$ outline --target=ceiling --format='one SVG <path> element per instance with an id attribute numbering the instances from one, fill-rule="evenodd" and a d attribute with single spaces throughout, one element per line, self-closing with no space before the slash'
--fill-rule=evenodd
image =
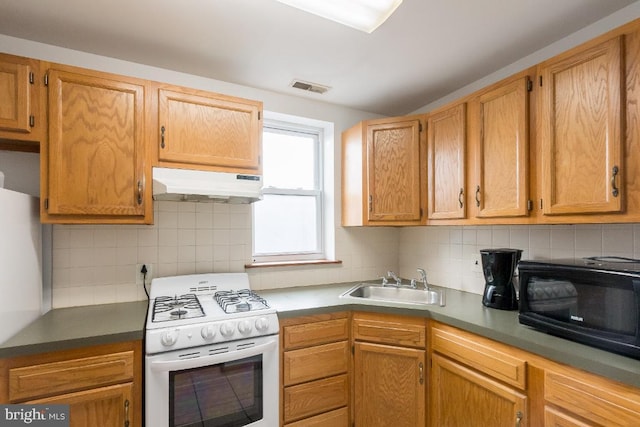
<path id="1" fill-rule="evenodd" d="M 1 0 L 0 5 L 0 33 L 11 36 L 244 85 L 318 100 L 388 116 L 406 114 L 510 64 L 636 1 L 625 0 L 405 0 L 390 19 L 370 35 L 306 13 L 272 0 L 68 0 L 53 2 L 38 0 Z M 330 90 L 322 95 L 290 88 L 293 79 L 331 86 Z"/>

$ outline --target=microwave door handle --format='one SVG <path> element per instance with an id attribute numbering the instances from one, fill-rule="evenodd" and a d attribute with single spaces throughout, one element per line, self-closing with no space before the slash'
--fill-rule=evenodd
<path id="1" fill-rule="evenodd" d="M 164 361 L 154 361 L 150 362 L 150 367 L 152 371 L 161 372 L 177 371 L 206 366 L 214 365 L 227 362 L 246 358 L 258 355 L 267 352 L 277 345 L 277 340 L 271 340 L 269 342 L 245 349 L 207 356 L 193 358 L 180 360 Z"/>

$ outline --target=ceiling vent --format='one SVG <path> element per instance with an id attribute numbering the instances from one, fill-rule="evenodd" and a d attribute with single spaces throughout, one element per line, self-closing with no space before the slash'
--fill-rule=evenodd
<path id="1" fill-rule="evenodd" d="M 291 83 L 291 87 L 315 93 L 322 94 L 328 91 L 330 87 L 317 84 L 303 81 L 299 80 L 293 80 Z"/>

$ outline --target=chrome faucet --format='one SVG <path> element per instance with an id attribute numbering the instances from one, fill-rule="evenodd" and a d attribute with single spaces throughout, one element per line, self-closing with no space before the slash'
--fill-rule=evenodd
<path id="1" fill-rule="evenodd" d="M 387 276 L 395 280 L 395 286 L 402 286 L 402 283 L 400 278 L 392 271 L 388 271 L 387 274 Z"/>
<path id="2" fill-rule="evenodd" d="M 426 271 L 425 270 L 421 268 L 417 268 L 417 272 L 419 273 L 421 277 L 421 281 L 423 284 L 425 290 L 429 290 L 429 285 L 427 279 Z"/>

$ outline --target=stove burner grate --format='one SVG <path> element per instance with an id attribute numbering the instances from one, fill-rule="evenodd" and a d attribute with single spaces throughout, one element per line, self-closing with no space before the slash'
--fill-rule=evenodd
<path id="1" fill-rule="evenodd" d="M 232 313 L 254 311 L 270 308 L 265 299 L 249 289 L 244 289 L 236 291 L 219 291 L 215 293 L 214 298 L 223 310 L 227 313 Z"/>
<path id="2" fill-rule="evenodd" d="M 182 319 L 201 317 L 206 316 L 196 294 L 185 294 L 183 295 L 177 295 L 173 297 L 165 296 L 156 297 L 154 301 L 152 322 L 159 322 Z"/>

